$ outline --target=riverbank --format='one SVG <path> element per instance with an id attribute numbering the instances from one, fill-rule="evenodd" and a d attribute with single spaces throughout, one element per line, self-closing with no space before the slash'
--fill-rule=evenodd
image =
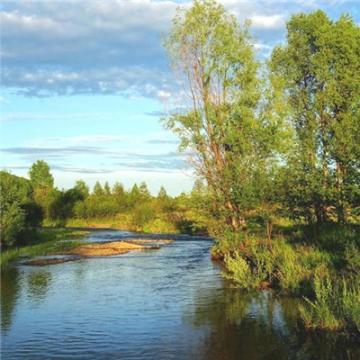
<path id="1" fill-rule="evenodd" d="M 160 246 L 145 246 L 133 243 L 121 241 L 116 241 L 114 242 L 87 244 L 80 245 L 62 253 L 49 254 L 46 256 L 37 256 L 33 258 L 23 260 L 20 262 L 22 265 L 39 266 L 53 265 L 78 260 L 82 258 L 103 257 L 125 254 L 131 251 L 158 250 Z"/>
<path id="2" fill-rule="evenodd" d="M 33 265 L 38 266 L 56 264 L 76 260 L 81 257 L 113 256 L 127 253 L 131 251 L 155 250 L 160 249 L 160 245 L 172 244 L 173 240 L 167 239 L 146 239 L 130 238 L 125 241 L 111 241 L 111 242 L 84 244 L 81 240 L 90 233 L 90 229 L 48 229 L 40 229 L 36 235 L 35 244 L 6 250 L 1 253 L 1 266 L 5 266 L 13 262 L 23 259 L 22 263 L 26 265 Z"/>
<path id="3" fill-rule="evenodd" d="M 233 238 L 218 244 L 213 248 L 213 258 L 221 259 L 228 271 L 224 276 L 232 281 L 240 288 L 247 290 L 261 289 L 270 287 L 279 293 L 297 297 L 304 300 L 299 309 L 300 317 L 305 328 L 314 330 L 319 329 L 334 331 L 343 331 L 360 336 L 360 255 L 358 239 L 359 226 L 345 226 L 329 225 L 321 229 L 305 227 L 289 229 L 283 234 L 277 233 L 270 241 L 258 235 L 252 235 L 242 239 L 240 234 L 233 234 Z"/>
<path id="4" fill-rule="evenodd" d="M 5 266 L 12 262 L 16 261 L 23 257 L 27 257 L 44 256 L 52 254 L 65 253 L 69 252 L 71 249 L 75 248 L 81 244 L 80 240 L 89 234 L 89 231 L 68 229 L 40 229 L 34 235 L 33 244 L 8 249 L 1 252 L 0 259 L 0 263 L 1 267 Z"/>

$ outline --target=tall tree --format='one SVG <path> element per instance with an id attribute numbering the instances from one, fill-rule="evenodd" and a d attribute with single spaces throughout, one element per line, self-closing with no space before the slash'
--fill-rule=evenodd
<path id="1" fill-rule="evenodd" d="M 42 220 L 43 214 L 41 210 L 34 202 L 32 196 L 32 188 L 30 182 L 24 178 L 18 177 L 4 171 L 0 171 L 0 240 L 1 244 L 8 247 L 15 245 L 24 244 L 32 234 L 32 230 L 38 226 Z"/>
<path id="2" fill-rule="evenodd" d="M 190 101 L 187 105 L 187 111 L 170 116 L 166 121 L 166 125 L 180 136 L 182 149 L 193 155 L 190 159 L 198 175 L 206 181 L 220 219 L 224 220 L 235 231 L 241 228 L 246 229 L 246 216 L 254 201 L 260 165 L 265 171 L 270 149 L 276 135 L 275 117 L 271 116 L 270 107 L 262 106 L 260 81 L 257 75 L 258 65 L 255 59 L 247 24 L 240 26 L 234 16 L 226 12 L 223 6 L 212 0 L 194 1 L 191 9 L 178 11 L 173 21 L 173 26 L 166 45 L 174 67 L 179 73 L 187 87 L 187 95 Z M 259 116 L 263 109 L 270 117 Z"/>
<path id="3" fill-rule="evenodd" d="M 98 181 L 97 181 L 94 186 L 93 190 L 93 194 L 98 197 L 100 197 L 104 195 L 105 194 L 104 190 L 101 185 L 102 184 Z"/>
<path id="4" fill-rule="evenodd" d="M 158 198 L 161 199 L 166 200 L 168 197 L 166 190 L 163 186 L 161 186 L 159 191 L 158 194 Z"/>
<path id="5" fill-rule="evenodd" d="M 125 195 L 125 192 L 124 187 L 120 182 L 116 182 L 113 187 L 112 191 L 115 196 L 119 199 L 123 199 Z"/>
<path id="6" fill-rule="evenodd" d="M 111 189 L 109 183 L 106 181 L 104 185 L 104 189 L 105 195 L 109 196 L 110 194 L 111 196 Z"/>
<path id="7" fill-rule="evenodd" d="M 49 217 L 49 212 L 50 206 L 55 197 L 56 189 L 54 189 L 54 179 L 50 171 L 50 167 L 46 162 L 42 160 L 37 160 L 31 167 L 29 171 L 30 182 L 34 190 L 33 196 L 36 204 L 40 206 L 45 217 Z"/>
<path id="8" fill-rule="evenodd" d="M 290 180 L 288 198 L 293 209 L 310 220 L 314 217 L 318 223 L 328 220 L 328 206 L 336 206 L 339 221 L 345 221 L 345 214 L 347 194 L 354 193 L 353 189 L 356 184 L 356 175 L 359 171 L 359 158 L 360 128 L 359 117 L 360 99 L 359 95 L 360 85 L 360 38 L 359 27 L 347 16 L 343 16 L 337 21 L 331 21 L 322 10 L 308 14 L 299 14 L 292 17 L 287 25 L 287 43 L 275 49 L 272 56 L 272 65 L 273 73 L 283 77 L 285 85 L 284 89 L 291 108 L 291 118 L 295 129 L 297 146 L 291 161 Z"/>
<path id="9" fill-rule="evenodd" d="M 139 186 L 139 191 L 140 197 L 142 201 L 147 200 L 151 197 L 151 196 L 146 183 L 145 182 L 141 182 Z"/>
<path id="10" fill-rule="evenodd" d="M 51 189 L 54 185 L 54 179 L 50 171 L 50 167 L 49 166 L 46 162 L 42 160 L 37 160 L 31 167 L 29 171 L 29 174 L 30 180 L 34 189 L 44 187 Z"/>
<path id="11" fill-rule="evenodd" d="M 89 188 L 86 183 L 82 180 L 77 180 L 75 184 L 75 185 L 74 189 L 79 193 L 82 195 L 83 199 L 86 199 L 89 195 Z"/>

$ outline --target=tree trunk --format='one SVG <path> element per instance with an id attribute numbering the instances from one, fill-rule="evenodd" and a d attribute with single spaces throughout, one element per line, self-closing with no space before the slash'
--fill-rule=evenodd
<path id="1" fill-rule="evenodd" d="M 346 206 L 344 198 L 343 190 L 344 174 L 345 172 L 341 164 L 337 163 L 336 166 L 336 173 L 337 177 L 336 181 L 337 195 L 337 206 L 336 204 L 337 219 L 338 223 L 345 223 L 347 220 L 346 210 Z"/>

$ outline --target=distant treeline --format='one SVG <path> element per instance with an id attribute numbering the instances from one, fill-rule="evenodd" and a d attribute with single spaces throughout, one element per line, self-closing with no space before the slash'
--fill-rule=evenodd
<path id="1" fill-rule="evenodd" d="M 190 233 L 206 231 L 204 224 L 196 209 L 199 204 L 198 198 L 202 190 L 200 183 L 195 186 L 191 194 L 182 194 L 176 197 L 170 197 L 162 186 L 157 196 L 152 196 L 145 183 L 135 184 L 127 191 L 120 182 L 115 183 L 111 188 L 107 181 L 102 185 L 97 181 L 92 191 L 83 180 L 78 180 L 73 188 L 66 190 L 60 190 L 54 187 L 54 180 L 47 162 L 40 160 L 31 166 L 28 180 L 5 171 L 0 171 L 1 195 L 1 244 L 6 247 L 29 244 L 35 235 L 36 228 L 41 225 L 64 226 L 68 224 L 78 226 L 114 226 L 122 229 L 155 232 L 175 232 Z"/>

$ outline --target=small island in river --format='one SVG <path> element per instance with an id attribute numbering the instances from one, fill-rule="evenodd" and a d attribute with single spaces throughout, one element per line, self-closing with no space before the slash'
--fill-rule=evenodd
<path id="1" fill-rule="evenodd" d="M 82 258 L 111 256 L 123 254 L 133 251 L 156 250 L 160 249 L 160 244 L 169 244 L 173 242 L 173 240 L 163 239 L 130 239 L 126 241 L 115 241 L 103 243 L 92 243 L 82 244 L 61 254 L 57 254 L 32 258 L 21 261 L 22 265 L 40 266 L 56 264 L 78 260 Z"/>

